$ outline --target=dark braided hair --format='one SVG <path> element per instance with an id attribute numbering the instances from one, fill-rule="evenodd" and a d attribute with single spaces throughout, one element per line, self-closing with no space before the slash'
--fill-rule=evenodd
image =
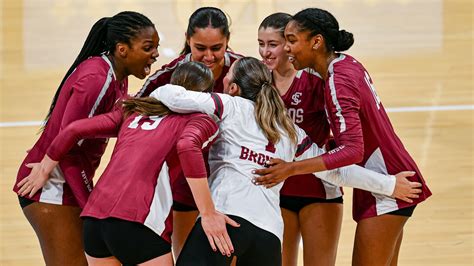
<path id="1" fill-rule="evenodd" d="M 270 15 L 265 18 L 261 23 L 259 27 L 259 29 L 273 28 L 277 30 L 284 39 L 284 32 L 285 28 L 288 23 L 292 18 L 292 16 L 286 13 L 279 12 Z"/>
<path id="2" fill-rule="evenodd" d="M 80 63 L 92 56 L 98 56 L 104 53 L 109 54 L 114 54 L 117 43 L 123 43 L 131 45 L 131 40 L 136 37 L 144 29 L 150 27 L 154 28 L 154 24 L 145 16 L 139 13 L 131 11 L 125 11 L 119 13 L 112 17 L 105 17 L 98 20 L 92 27 L 87 37 L 79 54 L 63 78 L 56 92 L 47 115 L 44 121 L 44 127 L 48 121 L 54 108 L 60 93 L 62 87 L 67 79 Z"/>
<path id="3" fill-rule="evenodd" d="M 353 45 L 354 41 L 353 34 L 344 30 L 339 30 L 339 25 L 335 17 L 330 13 L 328 11 L 316 8 L 308 8 L 299 12 L 293 16 L 292 21 L 296 21 L 298 28 L 302 31 L 310 31 L 310 37 L 320 34 L 325 38 L 326 46 L 329 52 L 338 51 L 344 51 L 349 49 Z"/>
<path id="4" fill-rule="evenodd" d="M 187 39 L 193 36 L 196 28 L 203 29 L 209 27 L 209 26 L 215 29 L 220 29 L 223 35 L 228 39 L 230 38 L 229 23 L 226 14 L 221 10 L 217 8 L 213 7 L 201 7 L 194 12 L 190 17 L 188 23 L 186 33 Z M 180 54 L 183 55 L 191 52 L 191 49 L 186 40 L 184 47 Z"/>

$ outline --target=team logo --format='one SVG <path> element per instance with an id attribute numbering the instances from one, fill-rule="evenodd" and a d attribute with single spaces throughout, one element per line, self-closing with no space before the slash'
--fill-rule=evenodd
<path id="1" fill-rule="evenodd" d="M 292 100 L 291 105 L 297 105 L 301 102 L 300 97 L 302 96 L 302 92 L 297 92 L 292 95 Z"/>

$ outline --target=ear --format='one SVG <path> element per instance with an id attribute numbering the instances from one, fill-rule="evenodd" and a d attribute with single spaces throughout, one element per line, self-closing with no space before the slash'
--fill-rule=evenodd
<path id="1" fill-rule="evenodd" d="M 229 85 L 229 95 L 234 96 L 240 96 L 240 87 L 235 83 L 233 83 Z"/>
<path id="2" fill-rule="evenodd" d="M 129 46 L 127 44 L 121 43 L 117 43 L 116 46 L 116 53 L 121 57 L 126 57 L 128 53 Z"/>
<path id="3" fill-rule="evenodd" d="M 317 49 L 323 46 L 324 38 L 321 34 L 318 34 L 314 36 L 311 38 L 312 49 L 314 50 L 318 50 Z"/>

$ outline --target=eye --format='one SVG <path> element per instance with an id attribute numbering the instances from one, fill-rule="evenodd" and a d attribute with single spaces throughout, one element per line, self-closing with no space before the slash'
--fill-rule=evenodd
<path id="1" fill-rule="evenodd" d="M 220 45 L 219 47 L 214 47 L 210 49 L 213 51 L 220 51 L 222 47 Z"/>

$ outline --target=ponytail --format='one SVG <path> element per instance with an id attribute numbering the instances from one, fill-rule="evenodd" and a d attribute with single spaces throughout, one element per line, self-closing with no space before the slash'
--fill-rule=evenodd
<path id="1" fill-rule="evenodd" d="M 51 115 L 56 103 L 60 93 L 62 87 L 67 79 L 81 62 L 92 56 L 97 56 L 106 51 L 106 45 L 107 22 L 110 18 L 104 17 L 97 21 L 92 27 L 87 37 L 79 54 L 64 76 L 54 96 L 47 115 L 44 121 L 43 127 L 45 126 Z"/>
<path id="2" fill-rule="evenodd" d="M 257 95 L 255 103 L 255 117 L 259 126 L 263 131 L 265 135 L 270 142 L 275 144 L 278 143 L 281 138 L 281 133 L 279 128 L 283 128 L 286 133 L 293 144 L 297 145 L 297 137 L 296 130 L 292 121 L 287 114 L 285 106 L 278 92 L 274 86 L 267 82 L 264 82 L 260 91 Z"/>
<path id="3" fill-rule="evenodd" d="M 172 111 L 158 100 L 154 98 L 150 97 L 145 97 L 141 98 L 133 98 L 122 101 L 122 106 L 124 113 L 125 117 L 127 117 L 134 113 L 137 113 L 148 116 L 163 116 L 172 113 Z"/>
<path id="4" fill-rule="evenodd" d="M 131 11 L 125 11 L 119 13 L 112 17 L 105 17 L 98 20 L 92 27 L 77 57 L 64 76 L 56 92 L 46 117 L 43 124 L 43 130 L 48 122 L 60 94 L 61 89 L 68 78 L 81 63 L 90 57 L 94 56 L 98 56 L 104 53 L 113 55 L 117 43 L 125 43 L 129 45 L 131 44 L 131 40 L 140 34 L 141 30 L 150 27 L 154 27 L 154 24 L 145 16 L 139 13 Z"/>
<path id="5" fill-rule="evenodd" d="M 272 78 L 269 70 L 262 62 L 255 58 L 251 57 L 244 57 L 234 62 L 233 78 L 232 82 L 236 83 L 239 87 L 241 92 L 239 96 L 255 102 L 255 119 L 269 141 L 275 144 L 281 139 L 281 128 L 285 131 L 292 142 L 296 145 L 297 139 L 296 130 L 292 121 L 286 112 L 285 106 L 276 88 L 271 83 Z"/>

